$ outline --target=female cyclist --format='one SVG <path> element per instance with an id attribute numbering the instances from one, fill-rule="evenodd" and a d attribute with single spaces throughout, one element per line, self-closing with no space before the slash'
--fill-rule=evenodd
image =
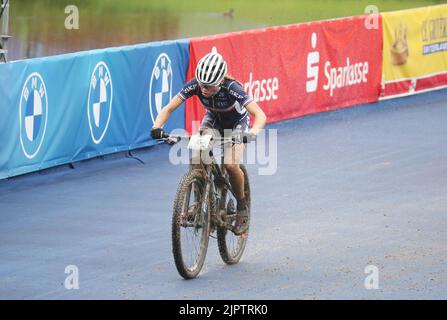
<path id="1" fill-rule="evenodd" d="M 161 139 L 164 133 L 162 127 L 172 112 L 187 99 L 195 95 L 199 98 L 206 111 L 200 127 L 201 132 L 218 130 L 222 136 L 224 129 L 231 129 L 238 138 L 234 140 L 241 142 L 250 142 L 266 124 L 266 115 L 258 105 L 244 90 L 240 83 L 227 75 L 227 64 L 221 55 L 213 48 L 212 52 L 204 56 L 199 62 L 195 71 L 195 77 L 187 83 L 183 88 L 159 113 L 150 132 L 153 139 Z M 244 143 L 235 143 L 232 147 L 230 161 L 226 161 L 225 166 L 229 176 L 230 182 L 237 198 L 237 213 L 235 226 L 233 231 L 237 236 L 246 232 L 248 228 L 248 219 L 246 203 L 244 193 L 244 175 L 239 165 L 244 148 Z M 250 131 L 249 129 L 249 115 L 255 116 L 255 120 Z"/>

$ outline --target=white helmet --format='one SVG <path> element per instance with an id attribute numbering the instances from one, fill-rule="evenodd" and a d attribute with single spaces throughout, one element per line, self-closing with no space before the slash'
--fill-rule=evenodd
<path id="1" fill-rule="evenodd" d="M 219 84 L 224 78 L 227 73 L 227 65 L 225 61 L 221 55 L 213 48 L 212 52 L 208 54 L 201 58 L 197 66 L 195 73 L 196 78 L 200 84 L 214 86 Z"/>

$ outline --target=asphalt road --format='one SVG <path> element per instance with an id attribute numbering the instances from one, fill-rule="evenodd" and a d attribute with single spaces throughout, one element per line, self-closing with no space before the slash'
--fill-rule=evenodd
<path id="1" fill-rule="evenodd" d="M 272 124 L 268 128 L 278 130 L 277 169 L 274 175 L 259 175 L 260 165 L 249 165 L 253 199 L 250 237 L 242 261 L 234 266 L 226 266 L 218 255 L 216 241 L 211 239 L 205 266 L 198 278 L 190 281 L 183 280 L 177 273 L 171 253 L 170 227 L 172 203 L 178 182 L 187 167 L 170 165 L 167 144 L 134 152 L 145 164 L 120 155 L 78 163 L 75 170 L 64 167 L 0 181 L 0 299 L 447 299 L 447 89 L 411 97 L 390 100 Z M 75 265 L 79 272 L 79 290 L 67 290 L 65 267 Z M 365 289 L 366 269 L 369 265 L 378 269 L 378 289 Z"/>

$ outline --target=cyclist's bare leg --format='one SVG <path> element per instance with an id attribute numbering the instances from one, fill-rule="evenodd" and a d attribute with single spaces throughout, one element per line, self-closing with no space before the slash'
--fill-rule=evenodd
<path id="1" fill-rule="evenodd" d="M 244 148 L 244 144 L 234 144 L 232 148 L 228 148 L 228 150 L 225 155 L 227 159 L 225 162 L 225 166 L 227 171 L 229 175 L 229 179 L 232 186 L 234 192 L 237 198 L 237 212 L 236 221 L 232 231 L 237 235 L 241 235 L 245 233 L 248 229 L 248 223 L 247 204 L 245 199 L 244 186 L 244 174 L 240 167 L 240 160 L 242 156 Z M 232 151 L 230 155 L 228 155 L 228 151 Z M 231 161 L 227 160 L 229 156 Z"/>
<path id="2" fill-rule="evenodd" d="M 244 144 L 234 144 L 231 149 L 228 148 L 225 153 L 225 167 L 229 175 L 229 179 L 234 191 L 238 201 L 245 198 L 244 189 L 244 175 L 239 165 L 240 164 L 240 160 L 242 156 L 244 148 Z"/>

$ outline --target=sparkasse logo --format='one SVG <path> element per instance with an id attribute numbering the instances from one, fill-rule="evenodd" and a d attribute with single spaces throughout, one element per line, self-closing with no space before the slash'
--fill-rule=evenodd
<path id="1" fill-rule="evenodd" d="M 244 84 L 244 90 L 253 98 L 255 102 L 260 102 L 265 101 L 276 100 L 278 99 L 279 81 L 277 77 L 270 78 L 257 80 L 253 80 L 253 74 L 254 73 L 250 72 L 249 77 L 249 81 Z"/>
<path id="2" fill-rule="evenodd" d="M 342 66 L 332 66 L 330 61 L 326 61 L 324 65 L 324 74 L 326 82 L 323 86 L 324 91 L 329 91 L 331 98 L 334 94 L 335 90 L 354 85 L 365 83 L 368 81 L 367 77 L 369 69 L 369 65 L 367 61 L 351 63 L 350 57 L 346 57 L 346 63 Z M 307 57 L 307 70 L 306 93 L 316 92 L 318 88 L 320 53 L 316 50 L 309 53 Z M 312 49 L 317 49 L 317 34 L 314 32 L 311 37 L 311 41 Z"/>

